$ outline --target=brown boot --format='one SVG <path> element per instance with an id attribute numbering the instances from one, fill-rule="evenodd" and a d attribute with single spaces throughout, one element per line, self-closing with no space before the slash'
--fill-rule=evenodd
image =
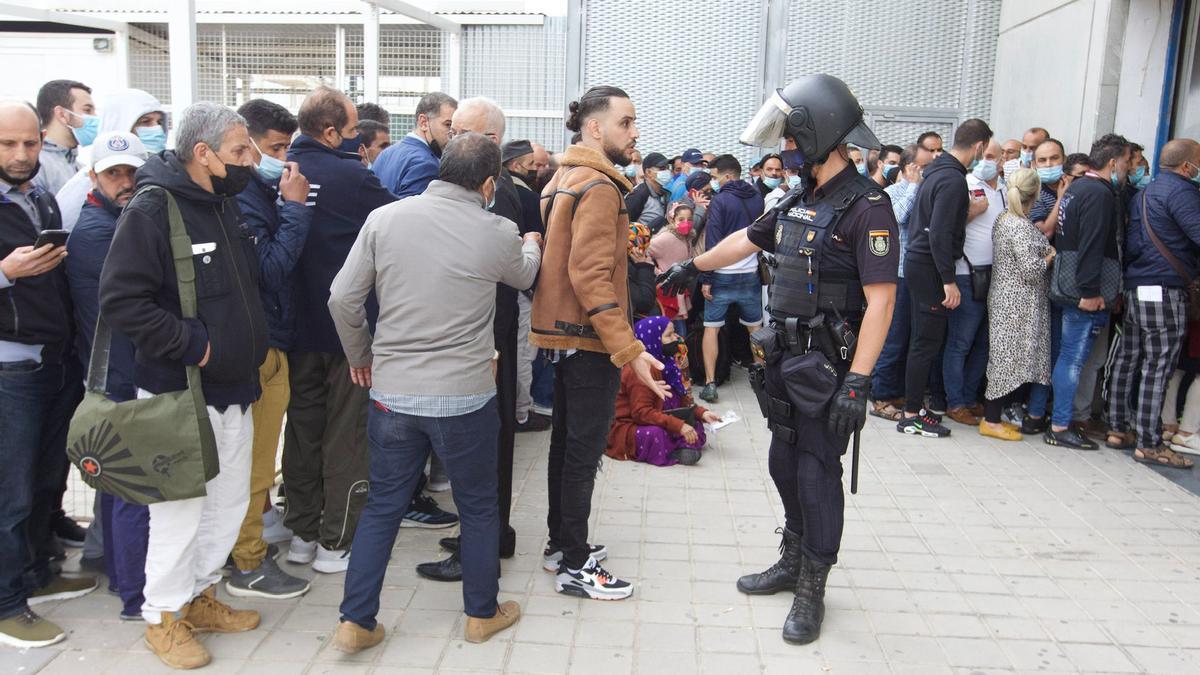
<path id="1" fill-rule="evenodd" d="M 215 598 L 215 584 L 195 598 L 188 608 L 186 618 L 197 632 L 235 633 L 248 631 L 257 627 L 261 621 L 258 611 L 248 610 L 235 610 Z"/>
<path id="2" fill-rule="evenodd" d="M 519 605 L 516 601 L 507 601 L 499 605 L 495 615 L 490 618 L 467 617 L 465 628 L 465 640 L 472 643 L 480 643 L 484 642 L 497 633 L 510 627 L 519 620 L 521 613 Z"/>
<path id="3" fill-rule="evenodd" d="M 162 613 L 160 624 L 147 623 L 144 641 L 148 648 L 166 665 L 175 669 L 195 669 L 206 665 L 212 660 L 209 652 L 193 635 L 194 628 L 190 622 L 168 613 Z"/>
<path id="4" fill-rule="evenodd" d="M 332 643 L 334 648 L 348 654 L 352 654 L 377 645 L 384 640 L 385 630 L 382 625 L 377 624 L 373 630 L 368 630 L 351 621 L 340 621 L 334 635 Z"/>

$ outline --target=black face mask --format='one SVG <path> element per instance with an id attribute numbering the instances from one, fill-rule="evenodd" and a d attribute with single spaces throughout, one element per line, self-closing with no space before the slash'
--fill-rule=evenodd
<path id="1" fill-rule="evenodd" d="M 16 186 L 21 185 L 31 180 L 37 175 L 40 170 L 40 157 L 34 165 L 28 176 L 21 178 L 14 177 L 0 168 L 0 180 L 12 186 Z"/>
<path id="2" fill-rule="evenodd" d="M 244 190 L 249 184 L 255 172 L 255 168 L 238 165 L 224 164 L 227 174 L 224 178 L 212 176 L 211 180 L 214 193 L 229 197 L 235 196 Z"/>
<path id="3" fill-rule="evenodd" d="M 663 344 L 663 354 L 666 356 L 673 357 L 679 354 L 682 342 L 678 340 Z"/>
<path id="4" fill-rule="evenodd" d="M 350 137 L 344 137 L 338 148 L 341 151 L 350 154 L 358 154 L 360 144 L 362 144 L 361 139 L 361 133 Z"/>
<path id="5" fill-rule="evenodd" d="M 431 138 L 428 143 L 431 151 L 436 157 L 441 158 L 443 149 L 440 144 L 435 138 Z"/>

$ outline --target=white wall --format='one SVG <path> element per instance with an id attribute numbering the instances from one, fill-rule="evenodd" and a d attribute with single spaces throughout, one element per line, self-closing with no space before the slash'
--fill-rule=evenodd
<path id="1" fill-rule="evenodd" d="M 55 79 L 72 79 L 86 84 L 97 94 L 128 86 L 125 39 L 119 35 L 42 33 L 0 33 L 0 62 L 20 65 L 8 68 L 0 85 L 0 96 L 19 98 L 33 102 L 40 87 L 47 81 Z M 93 47 L 93 38 L 106 37 L 112 40 L 113 47 L 111 52 L 96 52 Z"/>
<path id="2" fill-rule="evenodd" d="M 1157 134 L 1167 47 L 1173 0 L 1134 0 L 1130 6 L 1124 41 L 1120 73 L 1120 84 L 1116 104 L 1115 130 L 1131 139 L 1152 148 Z"/>

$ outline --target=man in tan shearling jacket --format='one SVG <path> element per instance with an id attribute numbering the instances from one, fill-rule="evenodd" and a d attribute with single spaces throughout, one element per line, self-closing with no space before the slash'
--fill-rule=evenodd
<path id="1" fill-rule="evenodd" d="M 598 563 L 607 556 L 606 548 L 587 543 L 588 521 L 595 478 L 613 417 L 621 367 L 632 367 L 641 380 L 665 398 L 669 386 L 652 376 L 663 365 L 647 353 L 631 328 L 627 280 L 628 219 L 623 197 L 631 185 L 612 166 L 628 164 L 638 136 L 634 106 L 624 91 L 614 87 L 594 87 L 571 105 L 567 128 L 581 133 L 582 140 L 566 150 L 562 165 L 542 194 L 542 213 L 546 228 L 546 242 L 541 272 L 533 303 L 531 342 L 555 353 L 555 388 L 549 462 L 549 542 L 542 561 L 547 570 L 557 570 L 556 590 L 580 597 L 611 600 L 630 597 L 633 585 L 606 572 Z"/>

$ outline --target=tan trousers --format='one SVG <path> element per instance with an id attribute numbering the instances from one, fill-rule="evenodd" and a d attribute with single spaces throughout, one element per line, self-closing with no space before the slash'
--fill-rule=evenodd
<path id="1" fill-rule="evenodd" d="M 253 433 L 252 465 L 250 475 L 250 500 L 233 552 L 234 561 L 239 569 L 245 571 L 257 569 L 267 553 L 267 545 L 263 538 L 263 507 L 274 481 L 277 453 L 284 415 L 288 406 L 290 393 L 288 363 L 286 353 L 271 347 L 260 369 L 261 397 L 252 407 L 254 424 Z"/>

